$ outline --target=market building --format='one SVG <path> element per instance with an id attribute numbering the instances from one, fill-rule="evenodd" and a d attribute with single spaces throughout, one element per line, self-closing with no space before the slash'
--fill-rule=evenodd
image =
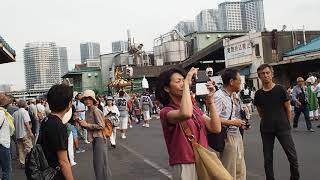
<path id="1" fill-rule="evenodd" d="M 94 91 L 98 94 L 102 94 L 105 93 L 103 87 L 101 76 L 101 68 L 99 67 L 89 67 L 83 66 L 85 67 L 80 67 L 69 72 L 62 76 L 62 78 L 67 79 L 72 79 L 72 81 L 68 83 L 69 85 L 73 87 L 73 90 L 78 92 L 82 92 L 85 90 L 90 89 Z"/>
<path id="2" fill-rule="evenodd" d="M 291 50 L 284 54 L 282 61 L 276 63 L 272 63 L 274 69 L 278 78 L 279 83 L 283 84 L 287 86 L 291 86 L 295 84 L 298 77 L 303 77 L 306 79 L 310 73 L 314 75 L 315 74 L 319 75 L 320 71 L 320 36 L 317 37 L 309 42 L 309 43 L 301 45 L 296 48 Z"/>
<path id="3" fill-rule="evenodd" d="M 240 70 L 241 75 L 245 75 L 246 79 L 246 84 L 252 87 L 260 88 L 261 84 L 259 81 L 256 69 L 263 63 L 268 63 L 274 65 L 280 64 L 284 61 L 283 56 L 289 51 L 298 47 L 302 44 L 310 42 L 313 39 L 320 36 L 320 31 L 283 31 L 279 32 L 275 30 L 271 32 L 264 32 L 248 33 L 248 34 L 238 38 L 232 39 L 227 38 L 223 40 L 225 63 L 225 68 L 235 68 Z M 275 69 L 275 76 L 274 78 L 277 83 L 283 83 L 283 76 L 281 75 L 282 71 L 279 69 Z"/>

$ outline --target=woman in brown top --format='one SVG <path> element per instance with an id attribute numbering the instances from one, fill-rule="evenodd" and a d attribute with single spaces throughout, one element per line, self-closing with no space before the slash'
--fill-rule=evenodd
<path id="1" fill-rule="evenodd" d="M 88 108 L 85 115 L 85 120 L 80 121 L 80 125 L 84 127 L 88 130 L 88 141 L 92 142 L 93 150 L 93 162 L 96 180 L 109 180 L 111 175 L 109 167 L 108 158 L 108 153 L 107 138 L 104 137 L 101 130 L 105 127 L 104 118 L 104 114 L 97 107 L 97 101 L 95 97 L 95 93 L 91 90 L 85 90 L 83 97 L 85 104 Z"/>

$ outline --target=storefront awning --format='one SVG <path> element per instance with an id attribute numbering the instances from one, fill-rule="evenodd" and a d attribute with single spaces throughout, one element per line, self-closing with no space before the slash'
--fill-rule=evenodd
<path id="1" fill-rule="evenodd" d="M 250 66 L 252 65 L 239 65 L 241 66 L 229 67 L 231 68 L 226 68 L 216 73 L 220 75 L 227 69 L 236 69 L 240 71 L 240 75 L 245 76 L 249 76 L 250 74 Z"/>

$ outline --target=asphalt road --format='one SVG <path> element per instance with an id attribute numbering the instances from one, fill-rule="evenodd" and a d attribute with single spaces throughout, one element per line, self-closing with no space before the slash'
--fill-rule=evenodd
<path id="1" fill-rule="evenodd" d="M 117 149 L 109 148 L 109 157 L 113 180 L 168 180 L 171 175 L 170 172 L 171 170 L 168 164 L 168 157 L 159 120 L 155 118 L 151 122 L 151 128 L 144 128 L 140 126 L 135 126 L 129 130 L 126 140 L 117 139 Z M 320 145 L 319 141 L 320 137 L 320 129 L 314 128 L 317 131 L 313 133 L 306 131 L 305 124 L 301 117 L 298 130 L 293 132 L 293 136 L 296 146 L 300 166 L 301 180 L 315 180 L 320 179 L 320 154 Z M 261 139 L 259 131 L 259 120 L 256 114 L 254 114 L 251 121 L 252 125 L 252 129 L 246 132 L 244 138 L 246 163 L 247 169 L 247 180 L 264 180 L 264 175 L 263 160 Z M 76 159 L 77 165 L 73 167 L 73 172 L 75 179 L 84 180 L 89 180 L 94 179 L 94 174 L 93 170 L 91 145 L 82 144 L 81 146 L 86 149 L 86 153 L 76 154 Z M 275 175 L 277 180 L 289 180 L 290 175 L 289 170 L 289 164 L 280 144 L 276 140 L 274 152 L 274 165 Z M 26 179 L 23 170 L 18 168 L 16 161 L 13 162 L 13 180 L 22 180 Z M 320 124 L 320 122 L 313 122 L 314 125 Z"/>

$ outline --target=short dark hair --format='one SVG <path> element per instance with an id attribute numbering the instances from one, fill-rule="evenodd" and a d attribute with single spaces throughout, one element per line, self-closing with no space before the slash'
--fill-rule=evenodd
<path id="1" fill-rule="evenodd" d="M 262 64 L 258 67 L 257 72 L 261 71 L 266 68 L 268 68 L 272 71 L 270 72 L 273 72 L 273 70 L 272 66 L 266 63 L 264 64 Z"/>
<path id="2" fill-rule="evenodd" d="M 240 74 L 240 71 L 236 69 L 231 69 L 233 68 L 224 70 L 221 76 L 222 80 L 224 85 L 229 85 L 231 80 L 236 80 L 237 78 L 237 74 Z"/>
<path id="3" fill-rule="evenodd" d="M 122 90 L 119 91 L 119 96 L 122 97 L 125 95 L 125 92 Z"/>
<path id="4" fill-rule="evenodd" d="M 184 70 L 179 68 L 171 68 L 171 69 L 164 71 L 160 74 L 157 80 L 157 83 L 155 93 L 156 99 L 164 106 L 166 106 L 170 101 L 170 97 L 168 93 L 164 90 L 165 87 L 169 87 L 171 80 L 171 76 L 176 73 L 177 73 L 183 76 L 184 77 L 186 77 L 186 74 Z"/>
<path id="5" fill-rule="evenodd" d="M 61 112 L 68 108 L 70 102 L 72 101 L 73 95 L 73 91 L 71 87 L 67 85 L 63 84 L 58 84 L 51 87 L 47 94 L 47 100 L 51 111 L 54 112 Z"/>

